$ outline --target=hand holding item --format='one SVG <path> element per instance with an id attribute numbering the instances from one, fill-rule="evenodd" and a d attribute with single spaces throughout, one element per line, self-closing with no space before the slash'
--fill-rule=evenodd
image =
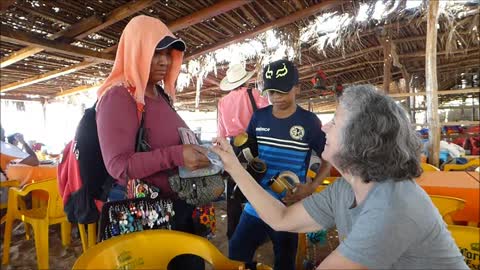
<path id="1" fill-rule="evenodd" d="M 183 146 L 183 151 L 184 167 L 189 170 L 192 171 L 202 168 L 208 167 L 210 164 L 210 162 L 206 155 L 208 150 L 203 147 L 196 145 L 190 144 L 186 144 L 184 145 Z"/>
<path id="2" fill-rule="evenodd" d="M 23 145 L 25 144 L 25 143 L 24 139 L 23 134 L 19 133 L 16 133 L 14 137 L 15 139 Z"/>
<path id="3" fill-rule="evenodd" d="M 211 148 L 212 151 L 218 155 L 219 155 L 223 163 L 224 167 L 224 168 L 227 172 L 231 172 L 233 169 L 238 168 L 242 168 L 241 164 L 240 163 L 231 146 L 226 139 L 222 138 L 218 138 L 214 139 L 215 146 Z"/>
<path id="4" fill-rule="evenodd" d="M 312 181 L 310 180 L 306 180 L 308 181 L 304 184 L 298 183 L 293 190 L 288 190 L 286 196 L 281 200 L 287 204 L 292 204 L 301 200 L 311 195 L 315 190 L 315 188 Z"/>

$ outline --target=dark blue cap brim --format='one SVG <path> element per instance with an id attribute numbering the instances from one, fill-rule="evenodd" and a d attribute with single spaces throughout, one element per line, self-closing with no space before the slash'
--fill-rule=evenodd
<path id="1" fill-rule="evenodd" d="M 161 40 L 156 47 L 156 51 L 165 49 L 169 48 L 173 48 L 180 51 L 185 51 L 186 47 L 186 44 L 180 39 L 175 38 L 170 36 L 167 36 Z"/>

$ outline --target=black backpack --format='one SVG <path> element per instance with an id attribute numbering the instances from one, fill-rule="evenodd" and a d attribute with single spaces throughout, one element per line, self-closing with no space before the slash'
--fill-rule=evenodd
<path id="1" fill-rule="evenodd" d="M 105 202 L 109 192 L 115 180 L 107 171 L 103 159 L 99 142 L 97 129 L 95 103 L 93 107 L 86 109 L 78 125 L 74 139 L 66 147 L 64 151 L 62 161 L 58 167 L 58 177 L 60 192 L 63 198 L 64 206 L 64 210 L 70 222 L 85 224 L 96 222 L 99 218 L 100 214 L 94 200 Z"/>

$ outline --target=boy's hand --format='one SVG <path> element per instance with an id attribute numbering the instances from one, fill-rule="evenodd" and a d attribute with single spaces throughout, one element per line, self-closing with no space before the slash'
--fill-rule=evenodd
<path id="1" fill-rule="evenodd" d="M 308 182 L 304 184 L 297 184 L 296 187 L 293 192 L 288 190 L 286 196 L 281 200 L 287 204 L 292 204 L 297 202 L 309 196 L 315 191 L 316 187 L 314 186 L 312 181 L 308 181 Z"/>

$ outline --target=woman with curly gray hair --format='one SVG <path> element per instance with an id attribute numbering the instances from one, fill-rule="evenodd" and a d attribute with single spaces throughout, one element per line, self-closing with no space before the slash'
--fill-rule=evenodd
<path id="1" fill-rule="evenodd" d="M 369 84 L 347 88 L 341 97 L 333 120 L 321 128 L 326 134 L 326 145 L 321 157 L 337 168 L 342 176 L 322 192 L 311 195 L 302 201 L 288 207 L 271 197 L 241 166 L 228 143 L 221 139 L 216 140 L 218 144 L 214 150 L 222 159 L 227 170 L 264 221 L 276 231 L 309 232 L 336 227 L 339 234 L 340 246 L 323 261 L 317 269 L 468 269 L 457 247 L 439 213 L 424 190 L 413 180 L 422 173 L 419 160 L 421 144 L 410 124 L 405 112 L 394 100 L 382 94 Z"/>

